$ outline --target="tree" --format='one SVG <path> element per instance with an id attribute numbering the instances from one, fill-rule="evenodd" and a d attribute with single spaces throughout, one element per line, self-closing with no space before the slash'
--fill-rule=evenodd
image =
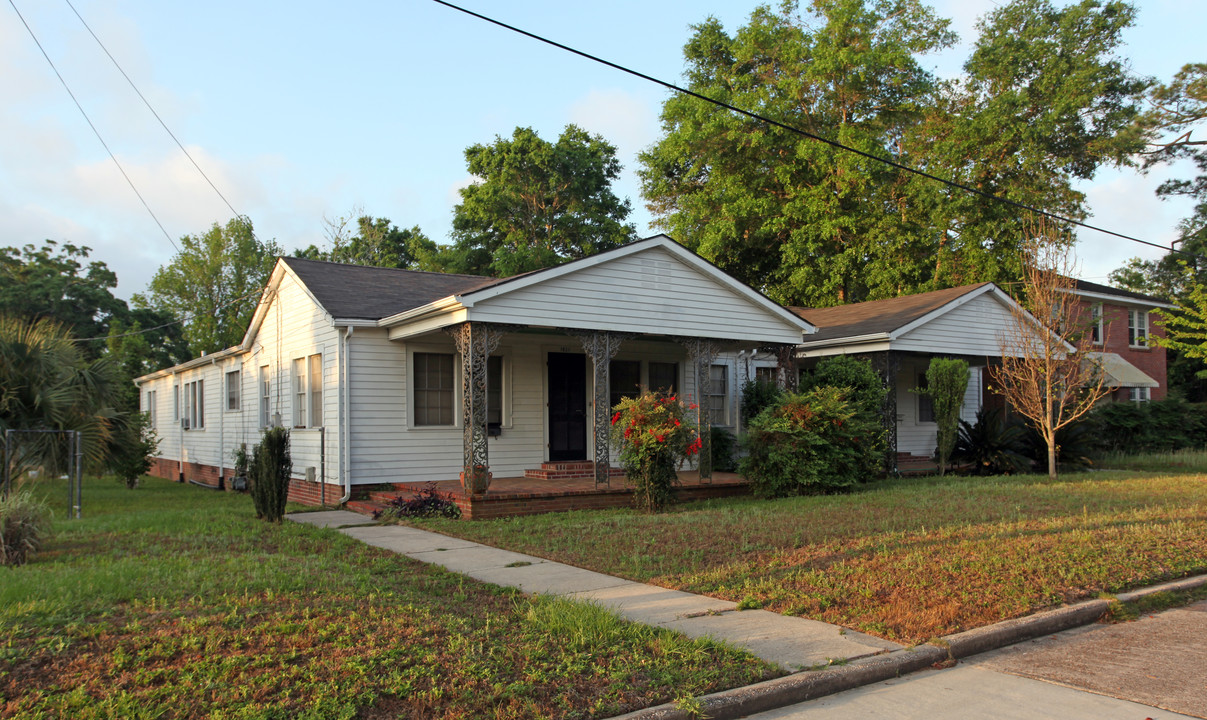
<path id="1" fill-rule="evenodd" d="M 1055 11 L 1047 0 L 1015 0 L 987 16 L 963 79 L 945 84 L 923 69 L 919 57 L 953 43 L 948 23 L 916 0 L 811 0 L 800 17 L 797 2 L 786 2 L 780 13 L 761 6 L 733 36 L 712 18 L 697 26 L 684 51 L 689 89 L 889 161 L 910 165 L 991 193 L 1077 215 L 1084 214 L 1084 197 L 1071 189 L 1073 178 L 1090 177 L 1103 162 L 1125 162 L 1137 135 L 1125 133 L 1137 112 L 1133 97 L 1144 87 L 1113 54 L 1134 14 L 1126 4 L 1089 1 Z M 782 303 L 821 306 L 888 297 L 973 281 L 1013 281 L 1022 273 L 1016 256 L 1021 227 L 1014 208 L 931 181 L 683 95 L 675 95 L 662 107 L 663 138 L 641 156 L 643 192 L 659 224 L 683 244 Z"/>
<path id="2" fill-rule="evenodd" d="M 251 221 L 244 217 L 236 217 L 223 227 L 215 223 L 207 233 L 182 237 L 180 252 L 154 274 L 145 296 L 135 295 L 135 304 L 169 312 L 184 321 L 184 337 L 193 356 L 235 345 L 241 341 L 259 300 L 259 292 L 265 284 L 281 250 L 274 241 L 261 241 L 255 236 Z"/>
<path id="3" fill-rule="evenodd" d="M 588 256 L 626 243 L 635 238 L 635 226 L 625 223 L 631 209 L 629 201 L 617 198 L 610 186 L 622 170 L 613 145 L 573 125 L 568 125 L 555 144 L 541 139 L 532 128 L 516 128 L 510 140 L 499 137 L 490 145 L 475 144 L 464 151 L 469 172 L 481 180 L 461 190 L 462 202 L 455 207 L 452 234 L 455 240 L 450 267 L 454 271 L 503 277 L 547 267 Z"/>
<path id="4" fill-rule="evenodd" d="M 0 314 L 0 430 L 57 430 L 78 431 L 83 434 L 83 448 L 86 461 L 95 466 L 103 462 L 112 421 L 118 414 L 115 401 L 122 379 L 107 358 L 88 359 L 63 324 L 47 318 L 30 319 Z M 5 458 L 15 478 L 27 469 L 41 465 L 58 468 L 67 451 L 61 439 L 50 434 L 20 437 L 12 457 Z"/>
<path id="5" fill-rule="evenodd" d="M 1088 317 L 1080 310 L 1078 298 L 1074 293 L 1073 269 L 1066 237 L 1049 222 L 1037 222 L 1032 225 L 1025 244 L 1023 296 L 1018 307 L 1012 308 L 1012 321 L 1000 338 L 1002 362 L 990 370 L 991 376 L 1011 409 L 1029 420 L 1047 446 L 1049 478 L 1057 478 L 1057 432 L 1087 414 L 1098 400 L 1110 392 L 1100 367 L 1091 360 L 1092 336 L 1087 327 Z"/>
<path id="6" fill-rule="evenodd" d="M 968 363 L 961 359 L 936 357 L 931 359 L 926 375 L 927 387 L 925 392 L 931 397 L 934 415 L 938 428 L 937 438 L 939 474 L 943 475 L 958 438 L 960 414 L 969 380 Z"/>
<path id="7" fill-rule="evenodd" d="M 313 245 L 294 254 L 300 258 L 369 266 L 440 272 L 444 270 L 448 261 L 449 247 L 438 245 L 424 234 L 417 225 L 407 229 L 400 229 L 387 218 L 360 214 L 356 220 L 356 235 L 348 232 L 351 215 L 327 221 L 327 233 L 331 246 L 330 250 L 322 250 Z"/>

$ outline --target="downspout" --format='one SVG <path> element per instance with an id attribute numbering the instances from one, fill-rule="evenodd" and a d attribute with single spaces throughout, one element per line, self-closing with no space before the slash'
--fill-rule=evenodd
<path id="1" fill-rule="evenodd" d="M 179 383 L 179 377 L 178 370 L 174 370 L 172 376 L 173 399 L 175 416 L 175 422 L 177 427 L 178 439 L 178 475 L 177 482 L 184 482 L 183 461 L 183 456 L 185 452 L 184 445 L 184 437 L 183 420 L 181 413 L 184 407 L 184 395 L 183 388 Z"/>
<path id="2" fill-rule="evenodd" d="M 220 397 L 218 405 L 219 424 L 218 467 L 218 489 L 225 490 L 224 473 L 225 440 L 224 425 L 224 421 L 226 409 L 225 404 L 227 390 L 226 386 L 226 375 L 223 368 L 219 368 L 218 388 Z M 211 367 L 216 366 L 216 358 L 211 360 Z"/>
<path id="3" fill-rule="evenodd" d="M 340 355 L 342 375 L 340 386 L 340 392 L 341 408 L 339 440 L 338 444 L 340 477 L 345 487 L 344 495 L 337 501 L 336 505 L 342 505 L 350 499 L 352 494 L 349 427 L 350 403 L 349 369 L 350 363 L 350 338 L 355 328 L 351 325 L 347 325 L 342 340 L 343 347 Z"/>

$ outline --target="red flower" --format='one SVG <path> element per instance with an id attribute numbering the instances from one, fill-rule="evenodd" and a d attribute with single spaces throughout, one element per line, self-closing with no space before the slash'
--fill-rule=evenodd
<path id="1" fill-rule="evenodd" d="M 679 420 L 677 419 L 674 420 L 674 425 L 678 428 L 681 424 Z"/>
<path id="2" fill-rule="evenodd" d="M 631 435 L 632 429 L 630 426 L 630 428 L 626 428 L 624 432 L 624 436 L 627 440 Z"/>
<path id="3" fill-rule="evenodd" d="M 616 412 L 612 418 L 611 420 L 611 424 L 614 425 L 618 422 L 621 417 L 621 413 L 620 412 Z"/>
<path id="4" fill-rule="evenodd" d="M 688 405 L 688 409 L 694 410 L 698 409 L 698 405 L 692 403 Z"/>
<path id="5" fill-rule="evenodd" d="M 665 436 L 663 435 L 656 435 L 656 438 L 657 442 L 661 443 L 665 441 Z"/>

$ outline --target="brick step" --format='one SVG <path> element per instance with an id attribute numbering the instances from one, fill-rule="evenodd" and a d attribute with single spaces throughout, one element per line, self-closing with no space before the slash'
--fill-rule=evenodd
<path id="1" fill-rule="evenodd" d="M 345 509 L 372 517 L 377 512 L 383 508 L 384 504 L 371 501 L 361 500 L 350 500 L 345 505 Z"/>
<path id="2" fill-rule="evenodd" d="M 542 463 L 540 469 L 546 471 L 569 470 L 593 470 L 595 462 L 584 460 L 582 461 L 572 461 L 550 462 Z"/>
<path id="3" fill-rule="evenodd" d="M 543 468 L 525 470 L 524 477 L 528 479 L 553 480 L 582 479 L 590 479 L 595 477 L 594 466 L 583 469 L 568 469 L 550 470 Z M 609 477 L 623 477 L 625 473 L 622 468 L 610 468 Z"/>

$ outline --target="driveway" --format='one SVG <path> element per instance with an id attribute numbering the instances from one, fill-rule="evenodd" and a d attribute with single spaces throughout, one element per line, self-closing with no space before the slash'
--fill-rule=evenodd
<path id="1" fill-rule="evenodd" d="M 760 720 L 801 720 L 821 718 L 878 718 L 942 720 L 948 718 L 1059 718 L 1063 720 L 1207 718 L 1207 601 L 1116 625 L 1092 625 L 1033 640 L 972 658 L 950 669 L 926 671 L 751 717 Z"/>

